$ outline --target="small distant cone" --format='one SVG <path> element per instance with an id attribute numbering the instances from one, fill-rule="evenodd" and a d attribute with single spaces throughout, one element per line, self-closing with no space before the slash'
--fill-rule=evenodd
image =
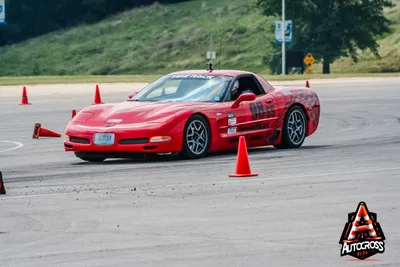
<path id="1" fill-rule="evenodd" d="M 306 81 L 306 87 L 309 88 L 310 88 L 309 81 Z"/>
<path id="2" fill-rule="evenodd" d="M 100 86 L 96 85 L 96 90 L 95 94 L 94 103 L 92 103 L 93 105 L 98 104 L 103 104 L 102 100 L 101 99 L 99 87 Z"/>
<path id="3" fill-rule="evenodd" d="M 39 137 L 61 137 L 61 134 L 54 132 L 44 128 L 42 128 L 40 123 L 36 123 L 34 128 L 33 137 L 31 138 L 35 139 L 39 139 Z"/>
<path id="4" fill-rule="evenodd" d="M 72 117 L 73 119 L 76 114 L 77 113 L 76 110 L 72 110 Z"/>
<path id="5" fill-rule="evenodd" d="M 27 93 L 26 87 L 25 86 L 23 87 L 22 98 L 21 103 L 18 105 L 31 105 L 31 103 L 29 103 Z"/>
<path id="6" fill-rule="evenodd" d="M 235 174 L 230 174 L 229 177 L 245 177 L 258 176 L 258 174 L 255 174 L 251 173 L 250 165 L 249 161 L 248 156 L 246 141 L 244 136 L 241 136 L 239 140 L 239 145 L 237 157 L 236 172 Z"/>
<path id="7" fill-rule="evenodd" d="M 4 184 L 1 170 L 0 173 L 0 194 L 6 194 L 6 190 Z"/>

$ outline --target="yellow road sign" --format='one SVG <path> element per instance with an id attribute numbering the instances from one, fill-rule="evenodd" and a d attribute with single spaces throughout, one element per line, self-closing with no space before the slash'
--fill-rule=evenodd
<path id="1" fill-rule="evenodd" d="M 312 74 L 312 69 L 311 68 L 307 68 L 305 71 L 305 74 Z"/>
<path id="2" fill-rule="evenodd" d="M 315 60 L 311 53 L 308 53 L 306 57 L 304 59 L 304 63 L 308 66 L 310 66 L 314 64 Z"/>

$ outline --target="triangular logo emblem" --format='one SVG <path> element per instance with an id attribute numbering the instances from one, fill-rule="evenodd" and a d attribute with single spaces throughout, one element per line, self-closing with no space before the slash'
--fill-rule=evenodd
<path id="1" fill-rule="evenodd" d="M 366 259 L 378 253 L 384 253 L 385 249 L 384 243 L 385 237 L 381 227 L 377 220 L 377 214 L 369 211 L 365 202 L 360 202 L 357 208 L 356 212 L 350 213 L 348 215 L 348 222 L 346 223 L 339 242 L 342 246 L 341 251 L 341 256 L 349 255 L 361 260 Z"/>

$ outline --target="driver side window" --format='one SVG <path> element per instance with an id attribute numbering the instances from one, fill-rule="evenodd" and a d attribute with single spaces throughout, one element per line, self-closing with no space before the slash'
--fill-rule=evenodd
<path id="1" fill-rule="evenodd" d="M 240 78 L 236 80 L 231 90 L 230 95 L 230 101 L 234 101 L 237 100 L 240 95 L 244 93 L 253 93 L 257 96 L 263 94 L 258 83 L 256 81 L 252 76 L 246 76 Z"/>

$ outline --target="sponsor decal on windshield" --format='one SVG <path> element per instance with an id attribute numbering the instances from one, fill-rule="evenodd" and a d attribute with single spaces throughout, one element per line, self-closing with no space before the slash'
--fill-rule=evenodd
<path id="1" fill-rule="evenodd" d="M 209 80 L 214 78 L 217 76 L 207 75 L 203 75 L 192 74 L 188 75 L 174 75 L 170 78 L 173 79 L 202 79 Z"/>
<path id="2" fill-rule="evenodd" d="M 219 96 L 215 96 L 212 101 L 212 102 L 216 102 L 220 101 L 220 97 Z"/>

